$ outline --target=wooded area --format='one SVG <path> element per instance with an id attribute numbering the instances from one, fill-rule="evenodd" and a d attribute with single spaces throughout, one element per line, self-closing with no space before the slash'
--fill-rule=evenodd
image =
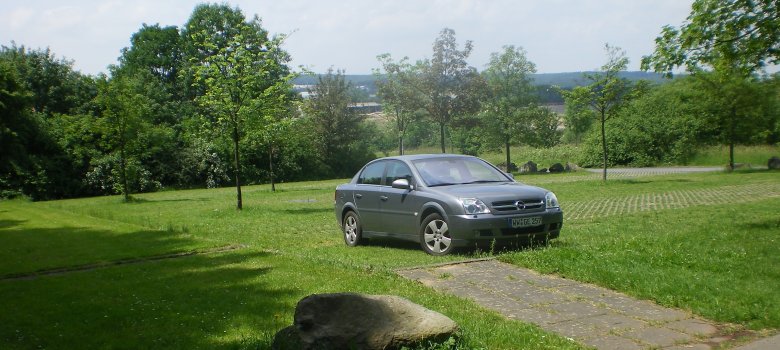
<path id="1" fill-rule="evenodd" d="M 198 5 L 184 26 L 143 25 L 108 73 L 92 77 L 73 70 L 73 63 L 46 49 L 31 49 L 13 42 L 0 48 L 0 197 L 27 196 L 35 200 L 123 193 L 128 201 L 131 193 L 173 188 L 237 186 L 237 207 L 241 209 L 241 184 L 349 177 L 376 154 L 434 145 L 444 151 L 474 154 L 505 151 L 508 166 L 513 160 L 509 152 L 512 145 L 547 147 L 562 143 L 583 144 L 580 166 L 684 164 L 701 145 L 776 144 L 780 141 L 780 74 L 769 75 L 763 70 L 767 64 L 778 64 L 780 21 L 776 2 L 697 1 L 688 22 L 679 29 L 667 26 L 657 40 L 656 52 L 643 60 L 644 67 L 664 74 L 683 66 L 689 74 L 661 82 L 651 73 L 625 72 L 627 60 L 619 48 L 608 47 L 607 63 L 601 71 L 582 74 L 578 84 L 551 86 L 538 75 L 521 47 L 505 46 L 482 72 L 468 64 L 472 42 L 459 46 L 454 31 L 445 28 L 435 40 L 430 58 L 416 60 L 380 55 L 370 84 L 352 82 L 339 70 L 320 75 L 304 75 L 289 68 L 290 56 L 283 48 L 284 36 L 271 36 L 256 17 L 249 19 L 237 8 L 214 4 Z M 368 119 L 349 106 L 374 92 L 356 86 L 375 85 L 376 100 L 382 102 L 385 119 Z M 564 97 L 567 113 L 559 117 L 543 104 Z M 306 100 L 292 89 L 294 84 L 313 85 Z M 741 21 L 728 16 L 748 16 L 756 21 Z M 654 80 L 634 80 L 632 76 L 650 76 Z M 726 23 L 706 28 L 713 21 Z"/>

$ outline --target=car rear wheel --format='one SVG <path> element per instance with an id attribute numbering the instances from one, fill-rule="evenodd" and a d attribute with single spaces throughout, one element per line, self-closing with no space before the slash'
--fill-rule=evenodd
<path id="1" fill-rule="evenodd" d="M 356 246 L 362 243 L 362 229 L 359 218 L 353 211 L 349 211 L 344 217 L 343 226 L 344 239 L 345 243 L 349 246 Z"/>
<path id="2" fill-rule="evenodd" d="M 422 236 L 420 241 L 422 249 L 429 254 L 439 256 L 448 254 L 453 251 L 452 237 L 451 236 L 446 221 L 437 213 L 433 213 L 426 217 L 423 223 L 420 235 Z"/>

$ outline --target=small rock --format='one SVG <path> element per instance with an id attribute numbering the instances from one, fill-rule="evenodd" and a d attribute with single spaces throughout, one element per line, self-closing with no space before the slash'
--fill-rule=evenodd
<path id="1" fill-rule="evenodd" d="M 548 169 L 547 168 L 543 168 L 538 171 L 540 173 L 548 173 Z"/>
<path id="2" fill-rule="evenodd" d="M 768 168 L 774 170 L 780 169 L 780 157 L 774 156 L 768 160 Z"/>
<path id="3" fill-rule="evenodd" d="M 562 164 L 560 163 L 556 163 L 552 165 L 551 165 L 549 169 L 549 172 L 552 173 L 560 173 L 564 171 L 564 168 Z"/>
<path id="4" fill-rule="evenodd" d="M 579 166 L 573 163 L 571 163 L 567 162 L 565 167 L 565 171 L 567 172 L 576 171 L 579 169 Z"/>
<path id="5" fill-rule="evenodd" d="M 510 162 L 508 171 L 511 172 L 517 172 L 519 169 L 516 163 L 512 162 Z M 508 169 L 506 167 L 506 163 L 504 162 L 503 162 L 497 165 L 500 169 L 504 170 Z"/>

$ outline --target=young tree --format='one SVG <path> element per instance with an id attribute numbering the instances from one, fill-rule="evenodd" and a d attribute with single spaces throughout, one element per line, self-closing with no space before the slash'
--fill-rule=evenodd
<path id="1" fill-rule="evenodd" d="M 202 95 L 197 97 L 197 102 L 208 113 L 216 117 L 216 122 L 228 130 L 233 146 L 233 157 L 234 173 L 237 196 L 237 209 L 242 209 L 240 147 L 240 141 L 245 132 L 244 127 L 248 120 L 257 120 L 274 111 L 279 104 L 283 105 L 289 103 L 286 97 L 290 88 L 289 83 L 292 77 L 286 64 L 289 60 L 289 55 L 280 48 L 284 37 L 280 36 L 269 39 L 268 34 L 262 27 L 258 16 L 247 22 L 239 9 L 232 9 L 226 5 L 203 5 L 197 6 L 186 26 L 185 34 L 190 41 L 192 71 L 194 75 L 194 83 L 203 89 Z"/>
<path id="2" fill-rule="evenodd" d="M 135 143 L 138 141 L 138 137 L 149 125 L 144 121 L 148 112 L 149 100 L 136 91 L 140 89 L 138 85 L 139 81 L 128 77 L 119 75 L 109 80 L 101 80 L 98 85 L 99 93 L 97 98 L 99 105 L 103 108 L 102 114 L 105 122 L 107 141 L 107 148 L 113 153 L 117 154 L 119 158 L 119 180 L 120 190 L 126 202 L 130 200 L 130 194 L 131 190 L 128 184 L 128 167 L 129 159 L 134 157 L 138 147 Z"/>
<path id="3" fill-rule="evenodd" d="M 654 53 L 642 58 L 642 69 L 651 69 L 671 75 L 674 68 L 682 67 L 701 80 L 702 86 L 720 107 L 716 121 L 722 130 L 722 139 L 730 145 L 729 170 L 734 168 L 733 147 L 740 139 L 738 129 L 752 128 L 757 125 L 750 115 L 755 114 L 744 108 L 756 105 L 750 102 L 750 82 L 756 72 L 763 71 L 767 63 L 780 64 L 780 9 L 776 0 L 743 1 L 739 0 L 695 0 L 686 22 L 679 29 L 671 26 L 665 26 L 657 39 Z M 712 69 L 712 75 L 705 72 Z"/>
<path id="4" fill-rule="evenodd" d="M 318 82 L 310 92 L 311 96 L 306 102 L 304 106 L 308 116 L 312 119 L 320 155 L 327 172 L 332 176 L 349 176 L 373 156 L 367 144 L 368 135 L 366 135 L 363 123 L 364 118 L 348 106 L 352 101 L 349 93 L 351 84 L 345 80 L 343 72 L 329 69 L 327 74 L 318 77 Z"/>
<path id="5" fill-rule="evenodd" d="M 486 115 L 487 127 L 491 134 L 498 135 L 505 147 L 506 163 L 506 172 L 510 171 L 511 160 L 510 147 L 516 137 L 523 135 L 530 136 L 534 117 L 545 115 L 540 113 L 533 113 L 532 108 L 536 101 L 536 92 L 531 75 L 536 72 L 535 64 L 527 59 L 524 49 L 511 46 L 504 46 L 502 53 L 492 53 L 488 67 L 483 73 L 488 89 L 488 95 L 483 105 L 483 111 Z"/>
<path id="6" fill-rule="evenodd" d="M 484 82 L 474 67 L 468 66 L 466 60 L 474 47 L 471 41 L 466 41 L 463 50 L 458 50 L 454 29 L 444 28 L 433 44 L 433 58 L 418 62 L 420 77 L 415 85 L 423 96 L 423 105 L 429 117 L 439 125 L 440 133 L 440 142 L 442 153 L 446 153 L 445 142 L 445 128 L 455 118 L 475 113 L 479 110 L 480 93 L 484 87 Z"/>
<path id="7" fill-rule="evenodd" d="M 407 57 L 398 62 L 393 61 L 390 54 L 384 54 L 377 57 L 380 62 L 385 72 L 383 76 L 378 68 L 374 73 L 377 78 L 377 83 L 378 93 L 381 98 L 385 110 L 392 111 L 389 118 L 394 125 L 397 133 L 399 154 L 404 155 L 404 138 L 409 125 L 417 119 L 417 111 L 422 107 L 421 97 L 418 91 L 412 88 L 418 75 L 415 69 L 416 67 L 408 62 Z"/>
<path id="8" fill-rule="evenodd" d="M 607 181 L 608 153 L 605 125 L 607 121 L 614 117 L 630 98 L 631 86 L 626 79 L 618 77 L 619 72 L 625 70 L 629 62 L 624 50 L 606 44 L 606 48 L 608 59 L 599 72 L 585 74 L 586 80 L 590 82 L 588 85 L 576 87 L 570 91 L 560 90 L 567 104 L 580 105 L 586 105 L 593 110 L 600 125 L 603 167 L 602 181 Z"/>

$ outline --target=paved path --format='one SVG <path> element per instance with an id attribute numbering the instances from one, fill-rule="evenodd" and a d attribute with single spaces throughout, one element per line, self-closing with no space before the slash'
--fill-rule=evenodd
<path id="1" fill-rule="evenodd" d="M 712 349 L 729 340 L 726 327 L 697 317 L 684 311 L 662 307 L 648 301 L 637 300 L 615 291 L 554 276 L 542 275 L 533 271 L 494 260 L 479 260 L 471 262 L 397 271 L 400 275 L 420 282 L 430 287 L 472 300 L 509 318 L 533 323 L 544 329 L 573 339 L 583 344 L 600 349 Z M 743 350 L 780 349 L 780 338 L 776 337 L 768 340 L 764 347 L 748 348 Z"/>

